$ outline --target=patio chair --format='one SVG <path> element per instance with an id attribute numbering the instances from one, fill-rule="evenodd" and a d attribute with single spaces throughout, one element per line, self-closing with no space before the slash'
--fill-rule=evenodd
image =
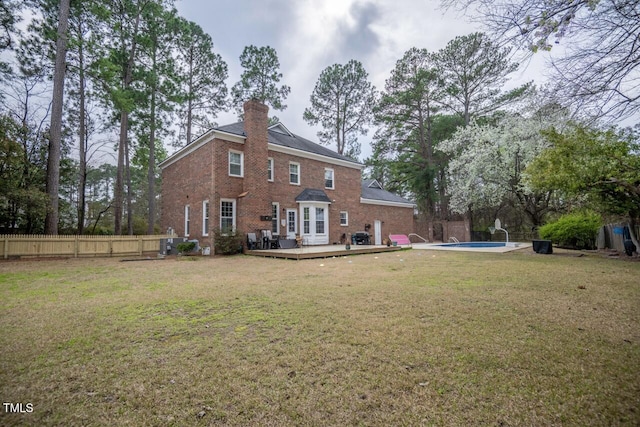
<path id="1" fill-rule="evenodd" d="M 256 233 L 247 233 L 247 249 L 249 250 L 253 250 L 257 249 L 257 240 Z"/>
<path id="2" fill-rule="evenodd" d="M 272 230 L 262 230 L 262 239 L 263 249 L 277 249 L 278 247 L 278 237 L 274 236 L 273 235 L 271 231 Z"/>
<path id="3" fill-rule="evenodd" d="M 399 234 L 390 234 L 389 237 L 391 244 L 393 244 L 402 246 L 407 246 L 411 247 L 412 243 L 407 235 Z"/>

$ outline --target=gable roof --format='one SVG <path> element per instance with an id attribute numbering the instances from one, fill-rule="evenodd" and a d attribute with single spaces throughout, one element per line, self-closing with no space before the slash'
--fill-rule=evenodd
<path id="1" fill-rule="evenodd" d="M 405 207 L 415 207 L 414 203 L 400 196 L 385 190 L 382 187 L 377 180 L 368 179 L 362 181 L 361 203 L 378 204 Z"/>
<path id="2" fill-rule="evenodd" d="M 268 139 L 269 149 L 289 154 L 358 169 L 362 169 L 364 165 L 348 157 L 339 154 L 328 148 L 292 133 L 280 122 L 268 127 Z M 213 139 L 218 138 L 243 143 L 246 138 L 244 122 L 237 122 L 209 130 L 191 142 L 174 153 L 158 165 L 162 168 L 166 167 L 188 154 L 198 149 Z"/>
<path id="3" fill-rule="evenodd" d="M 283 134 L 288 135 L 293 137 L 294 136 L 292 132 L 291 132 L 285 127 L 283 123 L 279 122 L 275 124 L 268 127 L 268 130 L 272 130 Z"/>
<path id="4" fill-rule="evenodd" d="M 360 163 L 338 153 L 328 148 L 299 136 L 292 133 L 280 122 L 268 128 L 268 143 L 278 146 L 284 147 L 334 159 L 351 163 L 355 165 L 361 165 Z M 214 129 L 224 132 L 234 134 L 241 136 L 245 136 L 244 127 L 244 122 L 237 122 L 232 124 L 222 126 Z"/>

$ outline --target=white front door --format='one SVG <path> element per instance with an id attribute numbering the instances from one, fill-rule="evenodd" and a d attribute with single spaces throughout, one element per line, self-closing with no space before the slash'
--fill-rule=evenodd
<path id="1" fill-rule="evenodd" d="M 382 244 L 381 225 L 381 221 L 379 220 L 375 220 L 374 223 L 374 241 L 375 245 L 380 245 Z"/>
<path id="2" fill-rule="evenodd" d="M 295 239 L 298 232 L 297 211 L 292 209 L 287 209 L 286 213 L 287 229 L 287 239 Z"/>
<path id="3" fill-rule="evenodd" d="M 314 245 L 329 244 L 329 220 L 328 215 L 329 213 L 328 204 L 324 203 L 300 203 L 300 215 L 301 233 L 307 244 Z"/>

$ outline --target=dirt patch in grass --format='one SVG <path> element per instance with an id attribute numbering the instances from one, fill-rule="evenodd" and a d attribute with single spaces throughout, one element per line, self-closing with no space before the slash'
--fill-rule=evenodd
<path id="1" fill-rule="evenodd" d="M 121 263 L 116 260 L 58 260 L 38 263 L 10 262 L 0 263 L 0 396 L 4 402 L 33 404 L 33 413 L 0 413 L 1 425 L 604 425 L 640 425 L 640 264 L 619 262 L 589 254 L 582 257 L 531 256 L 528 252 L 489 254 L 414 251 L 295 262 L 239 256 L 183 262 L 171 258 L 160 262 Z"/>

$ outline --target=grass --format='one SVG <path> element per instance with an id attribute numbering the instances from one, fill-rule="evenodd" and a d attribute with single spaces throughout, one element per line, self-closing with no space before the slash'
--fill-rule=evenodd
<path id="1" fill-rule="evenodd" d="M 586 256 L 582 257 L 533 255 L 530 251 L 496 254 L 414 251 L 295 262 L 238 256 L 185 262 L 174 260 L 123 263 L 108 259 L 2 262 L 0 268 L 0 398 L 3 402 L 32 403 L 34 412 L 18 414 L 0 411 L 0 425 L 138 425 L 418 425 L 573 426 L 640 425 L 640 263 Z"/>

